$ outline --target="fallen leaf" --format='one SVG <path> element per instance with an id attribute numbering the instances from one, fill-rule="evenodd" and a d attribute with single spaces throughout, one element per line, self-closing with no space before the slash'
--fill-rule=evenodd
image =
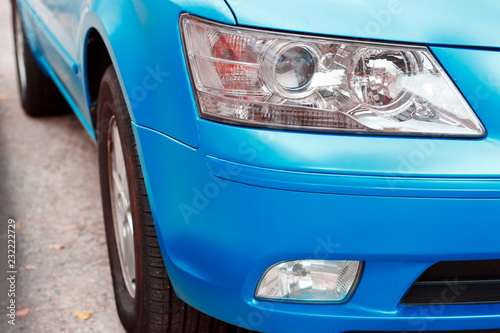
<path id="1" fill-rule="evenodd" d="M 20 310 L 15 313 L 16 316 L 24 316 L 28 314 L 29 312 L 29 308 L 25 308 L 21 310 Z"/>
<path id="2" fill-rule="evenodd" d="M 86 227 L 85 226 L 86 230 L 92 233 L 95 233 L 100 230 L 95 226 L 91 224 L 89 224 Z"/>
<path id="3" fill-rule="evenodd" d="M 15 228 L 16 229 L 20 229 L 21 228 L 21 224 L 17 222 L 16 221 Z"/>
<path id="4" fill-rule="evenodd" d="M 84 222 L 90 219 L 91 218 L 87 215 L 82 215 L 78 217 L 78 221 L 80 222 Z"/>
<path id="5" fill-rule="evenodd" d="M 66 228 L 68 232 L 69 231 L 73 231 L 78 229 L 78 228 L 74 226 L 70 226 Z"/>
<path id="6" fill-rule="evenodd" d="M 25 268 L 27 270 L 35 270 L 38 269 L 34 266 L 30 265 L 26 265 Z"/>
<path id="7" fill-rule="evenodd" d="M 93 313 L 94 312 L 76 312 L 75 315 L 78 319 L 85 320 L 89 319 L 90 317 Z"/>
<path id="8" fill-rule="evenodd" d="M 48 248 L 52 250 L 60 250 L 64 248 L 65 247 L 64 244 L 52 244 L 51 246 L 50 244 Z"/>

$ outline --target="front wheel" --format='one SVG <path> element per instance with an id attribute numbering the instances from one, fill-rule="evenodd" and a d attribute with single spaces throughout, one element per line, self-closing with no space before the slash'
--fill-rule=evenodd
<path id="1" fill-rule="evenodd" d="M 155 230 L 130 119 L 115 71 L 111 65 L 105 72 L 100 87 L 97 110 L 98 122 L 98 151 L 103 209 L 109 255 L 118 314 L 123 325 L 128 332 L 165 332 L 222 333 L 226 331 L 227 324 L 200 312 L 183 302 L 175 294 L 164 266 Z"/>

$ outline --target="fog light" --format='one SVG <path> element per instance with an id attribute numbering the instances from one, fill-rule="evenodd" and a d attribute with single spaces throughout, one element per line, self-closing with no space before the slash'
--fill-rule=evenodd
<path id="1" fill-rule="evenodd" d="M 357 261 L 349 261 L 339 260 L 335 261 L 327 260 L 295 260 L 277 264 L 271 267 L 262 277 L 257 287 L 255 297 L 260 300 L 292 302 L 313 303 L 342 303 L 348 300 L 355 288 L 361 272 L 361 262 Z"/>

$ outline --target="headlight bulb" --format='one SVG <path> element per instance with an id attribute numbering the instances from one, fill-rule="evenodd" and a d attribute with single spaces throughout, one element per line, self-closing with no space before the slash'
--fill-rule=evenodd
<path id="1" fill-rule="evenodd" d="M 351 85 L 359 102 L 369 107 L 386 109 L 397 107 L 403 104 L 409 98 L 404 98 L 408 94 L 411 77 L 414 72 L 414 65 L 413 56 L 407 52 L 384 50 L 365 48 L 358 53 L 358 59 L 354 63 Z"/>

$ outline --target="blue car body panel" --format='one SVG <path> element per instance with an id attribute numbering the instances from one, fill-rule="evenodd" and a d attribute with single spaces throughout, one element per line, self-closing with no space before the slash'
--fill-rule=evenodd
<path id="1" fill-rule="evenodd" d="M 119 77 L 131 116 L 154 220 L 166 266 L 177 294 L 195 308 L 233 324 L 263 332 L 309 332 L 340 332 L 354 330 L 378 330 L 401 331 L 490 329 L 500 327 L 500 304 L 404 307 L 400 301 L 414 281 L 434 263 L 446 260 L 500 259 L 500 230 L 497 215 L 500 210 L 500 59 L 497 15 L 500 9 L 496 1 L 402 1 L 322 0 L 282 2 L 278 1 L 204 0 L 193 1 L 119 0 L 78 0 L 62 2 L 54 0 L 18 0 L 32 50 L 44 71 L 53 78 L 91 135 L 95 137 L 86 76 L 86 42 L 90 32 L 96 30 L 103 39 Z M 185 59 L 178 22 L 183 11 L 227 24 L 327 35 L 426 44 L 456 84 L 486 128 L 487 134 L 480 139 L 419 138 L 308 133 L 247 128 L 216 123 L 199 118 Z M 365 262 L 362 278 L 352 298 L 346 304 L 320 305 L 262 302 L 253 298 L 256 285 L 267 268 L 281 261 L 304 258 L 361 260 Z"/>
<path id="2" fill-rule="evenodd" d="M 136 125 L 135 129 L 140 145 L 145 174 L 148 179 L 150 199 L 154 204 L 154 215 L 169 273 L 180 296 L 203 311 L 233 323 L 264 332 L 307 332 L 311 325 L 319 332 L 340 332 L 348 330 L 388 330 L 419 331 L 424 324 L 429 329 L 460 329 L 497 328 L 500 321 L 500 307 L 496 305 L 450 306 L 435 316 L 427 307 L 407 307 L 400 304 L 401 298 L 420 274 L 438 260 L 498 259 L 498 227 L 494 218 L 500 204 L 499 199 L 429 198 L 326 194 L 274 189 L 238 183 L 216 177 L 207 167 L 204 146 L 194 150 L 159 133 Z M 307 305 L 258 302 L 252 296 L 261 273 L 277 262 L 299 258 L 345 259 L 366 261 L 364 273 L 358 288 L 349 302 L 343 305 Z M 240 176 L 240 168 L 230 165 L 217 169 L 231 178 Z"/>
<path id="3" fill-rule="evenodd" d="M 194 147 L 199 144 L 195 121 L 196 117 L 196 106 L 187 71 L 180 36 L 178 20 L 181 12 L 188 11 L 211 19 L 234 25 L 234 16 L 223 0 L 177 1 L 130 1 L 126 0 L 108 1 L 77 0 L 73 1 L 39 0 L 17 0 L 29 24 L 35 25 L 36 35 L 28 35 L 32 45 L 37 44 L 43 51 L 37 54 L 39 58 L 50 59 L 49 73 L 54 72 L 53 78 L 62 82 L 60 86 L 66 98 L 73 101 L 75 111 L 87 128 L 91 129 L 90 103 L 86 88 L 85 47 L 90 29 L 96 29 L 105 43 L 119 77 L 132 118 L 136 122 L 147 127 L 154 128 Z M 50 44 L 51 39 L 58 40 L 58 45 Z M 193 112 L 178 112 L 187 108 Z M 175 87 L 176 93 L 172 95 L 172 87 Z M 78 69 L 78 74 L 74 69 L 75 62 Z"/>
<path id="4" fill-rule="evenodd" d="M 467 46 L 474 47 L 500 47 L 500 38 L 498 34 L 498 14 L 500 10 L 500 2 L 493 0 L 479 0 L 475 1 L 461 0 L 436 1 L 432 0 L 337 0 L 333 1 L 325 0 L 292 1 L 266 0 L 245 1 L 241 0 L 227 0 L 235 14 L 238 24 L 246 26 L 263 27 L 271 29 L 337 36 L 385 40 L 412 43 Z"/>

